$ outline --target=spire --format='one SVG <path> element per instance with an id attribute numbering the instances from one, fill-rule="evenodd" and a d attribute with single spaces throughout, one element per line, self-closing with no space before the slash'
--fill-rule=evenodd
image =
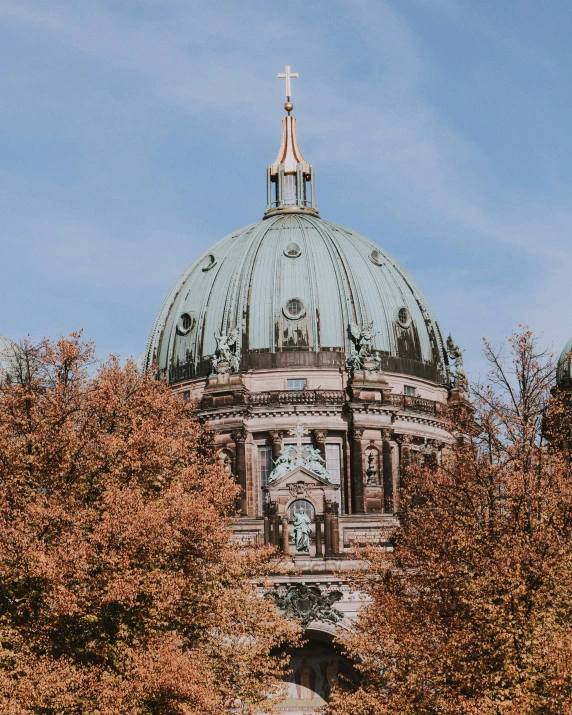
<path id="1" fill-rule="evenodd" d="M 286 65 L 285 72 L 277 75 L 279 79 L 284 79 L 286 87 L 286 102 L 284 106 L 287 114 L 282 121 L 282 140 L 276 161 L 267 169 L 267 203 L 266 216 L 282 213 L 306 213 L 318 215 L 315 199 L 314 184 L 314 172 L 312 167 L 304 158 L 299 148 L 296 133 L 296 119 L 290 115 L 294 107 L 291 101 L 291 80 L 299 77 L 298 73 L 292 73 L 289 65 Z"/>

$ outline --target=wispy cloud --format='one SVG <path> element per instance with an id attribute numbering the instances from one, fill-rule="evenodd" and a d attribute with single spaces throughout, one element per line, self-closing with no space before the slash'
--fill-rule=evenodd
<path id="1" fill-rule="evenodd" d="M 162 293 L 190 259 L 225 231 L 253 220 L 263 207 L 262 172 L 275 151 L 281 93 L 273 75 L 287 61 L 302 73 L 294 94 L 304 151 L 317 167 L 319 197 L 324 214 L 367 232 L 401 258 L 412 255 L 412 270 L 434 304 L 445 331 L 451 329 L 474 356 L 468 363 L 478 372 L 479 341 L 483 332 L 496 339 L 516 322 L 529 322 L 556 343 L 565 341 L 572 329 L 554 317 L 554 300 L 570 289 L 565 276 L 572 268 L 572 211 L 563 197 L 503 179 L 509 157 L 493 152 L 473 125 L 460 129 L 450 103 L 432 96 L 431 88 L 449 70 L 428 51 L 411 2 L 402 5 L 376 0 L 335 1 L 319 7 L 295 0 L 286 7 L 260 1 L 110 3 L 102 0 L 85 3 L 5 0 L 0 7 L 4 72 L 0 78 L 0 128 L 16 148 L 0 166 L 0 200 L 9 233 L 1 276 L 3 333 L 44 332 L 43 325 L 56 326 L 43 309 L 10 305 L 22 270 L 35 277 L 28 290 L 42 292 L 57 275 L 63 301 L 78 281 L 95 297 L 101 290 L 123 307 L 103 325 L 85 300 L 80 316 L 71 300 L 59 316 L 66 325 L 81 320 L 103 349 L 136 353 L 144 341 Z M 424 13 L 448 13 L 448 22 L 467 23 L 462 5 L 438 3 Z M 477 26 L 481 37 L 502 46 L 504 36 L 481 17 Z M 33 139 L 40 153 L 19 163 Z M 142 317 L 140 325 L 120 322 L 129 311 Z M 550 146 L 538 171 L 552 171 Z M 517 52 L 518 41 L 507 35 L 511 50 Z M 483 106 L 480 122 L 495 109 Z"/>

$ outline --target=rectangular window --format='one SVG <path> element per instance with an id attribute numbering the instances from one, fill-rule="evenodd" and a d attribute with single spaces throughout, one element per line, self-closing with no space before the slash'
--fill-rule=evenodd
<path id="1" fill-rule="evenodd" d="M 404 385 L 404 395 L 409 396 L 415 396 L 416 390 L 416 388 L 412 386 Z"/>
<path id="2" fill-rule="evenodd" d="M 306 388 L 307 382 L 306 378 L 297 378 L 293 379 L 287 379 L 287 390 L 303 390 Z"/>
<path id="3" fill-rule="evenodd" d="M 190 399 L 190 391 L 185 391 L 182 393 L 182 397 L 183 401 L 186 401 Z"/>
<path id="4" fill-rule="evenodd" d="M 331 477 L 332 483 L 340 485 L 341 480 L 341 450 L 339 444 L 326 444 L 326 467 Z"/>
<path id="5" fill-rule="evenodd" d="M 258 447 L 259 475 L 259 482 L 261 487 L 268 485 L 268 477 L 272 469 L 272 446 L 263 445 Z"/>

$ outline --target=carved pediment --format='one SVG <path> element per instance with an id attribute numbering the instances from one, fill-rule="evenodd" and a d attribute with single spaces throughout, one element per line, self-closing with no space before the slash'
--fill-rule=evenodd
<path id="1" fill-rule="evenodd" d="M 277 479 L 270 485 L 272 489 L 279 489 L 302 482 L 307 484 L 310 486 L 315 485 L 321 487 L 325 486 L 332 487 L 331 482 L 307 468 L 302 466 L 297 466 L 291 471 L 283 475 Z"/>

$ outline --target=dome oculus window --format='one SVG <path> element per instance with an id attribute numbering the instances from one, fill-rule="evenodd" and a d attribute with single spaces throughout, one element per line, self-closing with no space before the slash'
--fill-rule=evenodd
<path id="1" fill-rule="evenodd" d="M 382 255 L 380 251 L 376 249 L 374 249 L 370 254 L 370 259 L 372 263 L 379 266 L 383 265 L 383 259 Z"/>
<path id="2" fill-rule="evenodd" d="M 300 247 L 297 243 L 291 242 L 286 247 L 284 250 L 285 255 L 290 258 L 295 258 L 301 256 L 301 251 Z"/>
<path id="3" fill-rule="evenodd" d="M 401 327 L 406 328 L 410 327 L 411 321 L 411 317 L 409 311 L 406 307 L 400 307 L 397 312 L 397 321 Z"/>
<path id="4" fill-rule="evenodd" d="M 305 314 L 305 308 L 304 304 L 302 300 L 298 298 L 291 298 L 284 302 L 282 309 L 284 314 L 288 319 L 295 320 L 302 318 Z"/>
<path id="5" fill-rule="evenodd" d="M 211 269 L 215 266 L 217 262 L 214 256 L 215 255 L 210 254 L 203 260 L 201 268 L 202 268 L 203 273 Z"/>
<path id="6" fill-rule="evenodd" d="M 177 325 L 177 329 L 178 333 L 182 335 L 186 335 L 192 332 L 196 325 L 196 316 L 194 313 L 190 313 L 184 312 L 180 317 Z"/>

